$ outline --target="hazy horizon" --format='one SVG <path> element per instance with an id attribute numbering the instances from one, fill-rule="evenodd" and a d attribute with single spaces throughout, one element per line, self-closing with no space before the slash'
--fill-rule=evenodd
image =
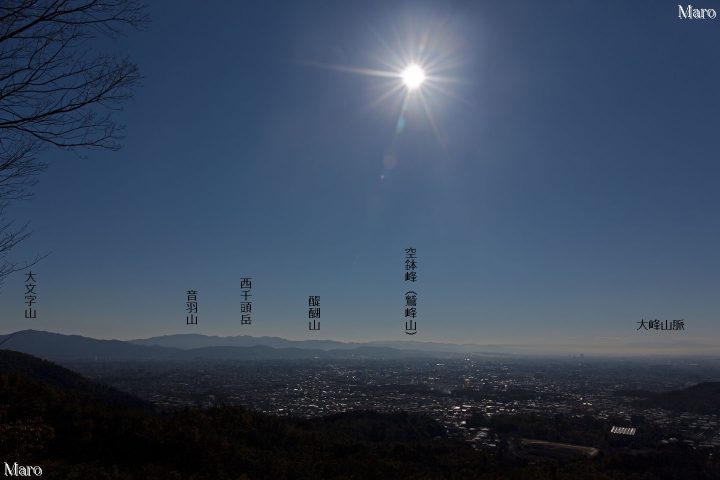
<path id="1" fill-rule="evenodd" d="M 198 15 L 195 2 L 149 5 L 150 26 L 123 38 L 93 42 L 93 50 L 125 53 L 140 66 L 143 83 L 118 117 L 127 126 L 122 151 L 87 151 L 84 158 L 49 148 L 39 157 L 50 164 L 28 202 L 15 203 L 7 212 L 20 224 L 30 219 L 34 235 L 11 252 L 16 261 L 53 252 L 35 267 L 38 319 L 24 319 L 24 271 L 8 276 L 0 293 L 0 317 L 5 331 L 36 329 L 102 338 L 130 339 L 177 333 L 270 336 L 299 340 L 329 338 L 341 341 L 419 341 L 514 346 L 566 352 L 711 352 L 720 345 L 717 313 L 720 309 L 720 231 L 717 147 L 713 142 L 720 119 L 720 60 L 716 23 L 679 20 L 676 2 L 392 2 L 217 5 Z M 241 277 L 252 277 L 252 325 L 241 325 Z M 405 335 L 405 291 L 417 291 L 417 335 Z M 427 83 L 410 92 L 400 73 L 414 62 L 427 69 Z M 308 331 L 308 296 L 321 296 L 321 331 Z M 405 248 L 417 248 L 417 283 L 405 282 Z M 638 322 L 683 320 L 684 331 L 643 330 Z M 198 291 L 198 325 L 186 325 L 186 291 Z"/>
<path id="2" fill-rule="evenodd" d="M 382 339 L 354 340 L 345 340 L 329 338 L 297 338 L 243 334 L 231 335 L 212 335 L 189 332 L 180 332 L 142 337 L 130 336 L 126 338 L 94 336 L 85 335 L 74 332 L 66 332 L 31 329 L 23 329 L 54 334 L 80 336 L 100 340 L 119 340 L 125 342 L 139 341 L 163 337 L 170 337 L 178 335 L 199 335 L 211 338 L 226 339 L 244 336 L 258 339 L 270 338 L 296 342 L 312 341 L 317 342 L 334 342 L 359 345 L 385 343 L 398 348 L 429 350 L 423 344 L 435 345 L 438 351 L 442 351 L 443 344 L 458 347 L 467 346 L 473 348 L 466 353 L 482 352 L 482 349 L 487 349 L 489 353 L 524 355 L 555 356 L 582 355 L 611 358 L 626 357 L 671 357 L 675 358 L 694 357 L 720 358 L 720 354 L 714 346 L 706 343 L 685 341 L 681 342 L 620 342 L 611 346 L 607 344 L 597 344 L 530 343 L 482 344 L 470 342 L 457 342 L 428 340 L 424 341 L 402 338 L 395 340 Z M 23 331 L 23 330 L 0 333 L 0 337 Z"/>

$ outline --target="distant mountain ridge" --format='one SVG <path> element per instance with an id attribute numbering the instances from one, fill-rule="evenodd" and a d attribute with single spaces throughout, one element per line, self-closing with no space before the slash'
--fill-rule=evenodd
<path id="1" fill-rule="evenodd" d="M 241 347 L 264 346 L 276 348 L 312 348 L 324 350 L 337 349 L 348 349 L 364 345 L 360 343 L 353 343 L 328 340 L 313 340 L 295 341 L 282 338 L 265 336 L 255 337 L 247 335 L 229 336 L 223 337 L 198 334 L 174 334 L 127 341 L 134 344 L 149 346 L 158 346 L 183 349 L 190 349 L 208 347 Z"/>
<path id="2" fill-rule="evenodd" d="M 182 348 L 153 345 L 144 345 L 134 342 L 114 340 L 101 340 L 75 335 L 65 335 L 42 331 L 24 330 L 0 337 L 1 348 L 25 353 L 57 362 L 93 360 L 100 361 L 152 361 L 228 360 L 314 359 L 341 359 L 345 358 L 390 359 L 422 357 L 435 358 L 456 357 L 460 354 L 449 352 L 429 352 L 363 344 L 344 344 L 345 348 L 324 349 L 293 346 L 303 342 L 292 342 L 289 347 L 277 347 L 257 344 L 248 346 L 214 345 L 208 340 L 201 339 L 200 345 L 211 345 L 194 348 Z M 341 342 L 328 341 L 328 345 Z"/>
<path id="3" fill-rule="evenodd" d="M 152 337 L 144 339 L 129 340 L 130 343 L 148 346 L 158 346 L 183 349 L 189 349 L 206 347 L 229 346 L 245 347 L 262 345 L 277 348 L 296 348 L 330 350 L 351 349 L 361 347 L 381 347 L 405 350 L 418 350 L 430 352 L 455 353 L 478 353 L 498 355 L 509 354 L 506 346 L 494 345 L 457 344 L 435 342 L 399 341 L 346 342 L 331 340 L 290 340 L 279 337 L 272 337 L 268 336 L 256 337 L 247 335 L 227 336 L 211 336 L 199 334 L 175 334 Z"/>
<path id="4" fill-rule="evenodd" d="M 709 356 L 720 359 L 715 347 L 709 354 L 707 344 L 688 341 L 671 342 L 658 340 L 639 342 L 627 342 L 609 349 L 600 346 L 594 350 L 592 345 L 579 345 L 572 347 L 568 345 L 494 344 L 483 345 L 468 343 L 459 344 L 427 341 L 397 340 L 358 342 L 347 342 L 324 339 L 293 340 L 270 336 L 255 337 L 247 335 L 227 336 L 214 336 L 198 334 L 173 334 L 133 340 L 100 340 L 74 335 L 60 335 L 64 339 L 59 346 L 56 339 L 38 338 L 38 342 L 48 342 L 47 345 L 37 345 L 11 338 L 7 347 L 1 343 L 8 337 L 17 335 L 21 338 L 33 330 L 26 330 L 7 335 L 0 335 L 0 348 L 9 348 L 56 360 L 78 357 L 78 353 L 82 353 L 84 358 L 127 360 L 167 359 L 172 360 L 188 358 L 188 354 L 180 353 L 176 350 L 197 350 L 201 348 L 232 347 L 268 347 L 279 350 L 294 349 L 286 352 L 276 352 L 275 358 L 308 358 L 307 352 L 292 352 L 296 350 L 316 350 L 317 354 L 311 356 L 338 358 L 344 355 L 341 351 L 350 352 L 359 348 L 387 348 L 385 354 L 390 354 L 392 350 L 403 352 L 401 356 L 422 356 L 430 358 L 442 358 L 472 355 L 487 356 L 546 356 L 565 357 L 585 352 L 590 355 L 632 357 L 650 356 L 695 358 Z M 241 353 L 238 349 L 237 359 L 249 359 L 252 352 Z M 221 354 L 207 351 L 194 353 L 214 357 Z M 77 353 L 66 347 L 79 341 Z M 361 351 L 347 354 L 351 357 L 369 353 Z M 104 343 L 85 344 L 84 339 Z M 263 354 L 257 359 L 272 358 Z M 263 349 L 254 349 L 259 353 Z"/>

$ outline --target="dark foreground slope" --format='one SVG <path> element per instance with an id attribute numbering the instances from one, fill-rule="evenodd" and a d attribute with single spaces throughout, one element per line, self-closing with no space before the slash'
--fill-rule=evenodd
<path id="1" fill-rule="evenodd" d="M 131 407 L 149 410 L 153 409 L 151 404 L 134 396 L 118 390 L 112 387 L 91 381 L 78 374 L 49 361 L 19 352 L 7 350 L 0 350 L 0 372 L 15 374 L 30 380 L 41 382 L 57 389 L 75 393 L 79 398 L 97 401 L 107 404 Z"/>
<path id="2" fill-rule="evenodd" d="M 650 408 L 662 408 L 680 413 L 685 412 L 693 412 L 703 414 L 720 415 L 720 382 L 705 382 L 683 389 L 660 393 L 645 391 L 626 391 L 620 392 L 626 395 L 641 398 L 633 403 L 638 406 Z"/>
<path id="3" fill-rule="evenodd" d="M 506 450 L 496 455 L 476 451 L 462 443 L 444 437 L 443 427 L 428 417 L 403 413 L 387 414 L 356 412 L 310 420 L 290 419 L 266 415 L 235 407 L 200 410 L 194 409 L 160 415 L 126 402 L 118 402 L 106 394 L 94 395 L 94 391 L 104 391 L 71 372 L 23 354 L 12 353 L 9 361 L 0 364 L 0 462 L 42 466 L 44 479 L 236 479 L 257 478 L 280 479 L 380 479 L 412 478 L 505 479 L 717 479 L 720 466 L 690 451 L 670 450 L 643 453 L 605 452 L 599 458 L 525 464 Z"/>

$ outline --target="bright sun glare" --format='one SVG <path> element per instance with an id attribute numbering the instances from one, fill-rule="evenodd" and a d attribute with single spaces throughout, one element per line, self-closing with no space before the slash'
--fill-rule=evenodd
<path id="1" fill-rule="evenodd" d="M 417 64 L 409 65 L 401 74 L 401 79 L 408 89 L 413 90 L 418 88 L 422 84 L 426 77 L 424 70 Z"/>
<path id="2" fill-rule="evenodd" d="M 440 144 L 444 142 L 435 121 L 431 108 L 440 102 L 439 95 L 455 97 L 454 93 L 447 88 L 456 80 L 445 75 L 462 65 L 451 40 L 455 37 L 447 31 L 444 25 L 430 25 L 415 32 L 405 35 L 396 31 L 396 44 L 388 43 L 382 38 L 378 37 L 378 44 L 384 48 L 379 51 L 371 66 L 366 67 L 347 64 L 343 65 L 302 61 L 304 65 L 323 68 L 381 79 L 374 87 L 380 92 L 376 98 L 370 102 L 370 106 L 386 105 L 398 110 L 395 137 L 402 132 L 408 119 L 424 114 Z"/>

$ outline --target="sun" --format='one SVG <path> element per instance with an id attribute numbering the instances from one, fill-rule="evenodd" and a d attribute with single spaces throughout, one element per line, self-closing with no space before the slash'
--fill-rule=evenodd
<path id="1" fill-rule="evenodd" d="M 425 116 L 440 144 L 444 144 L 445 135 L 441 134 L 433 114 L 433 108 L 442 103 L 441 97 L 449 97 L 458 98 L 450 87 L 456 86 L 460 82 L 453 72 L 464 63 L 454 40 L 455 36 L 446 23 L 437 24 L 429 23 L 422 28 L 410 29 L 406 33 L 395 31 L 395 43 L 378 37 L 378 43 L 381 48 L 370 66 L 359 66 L 325 63 L 310 61 L 299 61 L 303 65 L 370 77 L 377 78 L 376 88 L 379 93 L 369 102 L 369 107 L 388 106 L 397 111 L 394 139 L 404 131 L 406 124 L 412 117 Z"/>
<path id="2" fill-rule="evenodd" d="M 420 87 L 426 79 L 426 75 L 424 71 L 420 66 L 416 64 L 412 64 L 403 70 L 401 74 L 402 81 L 409 90 L 414 90 Z"/>

